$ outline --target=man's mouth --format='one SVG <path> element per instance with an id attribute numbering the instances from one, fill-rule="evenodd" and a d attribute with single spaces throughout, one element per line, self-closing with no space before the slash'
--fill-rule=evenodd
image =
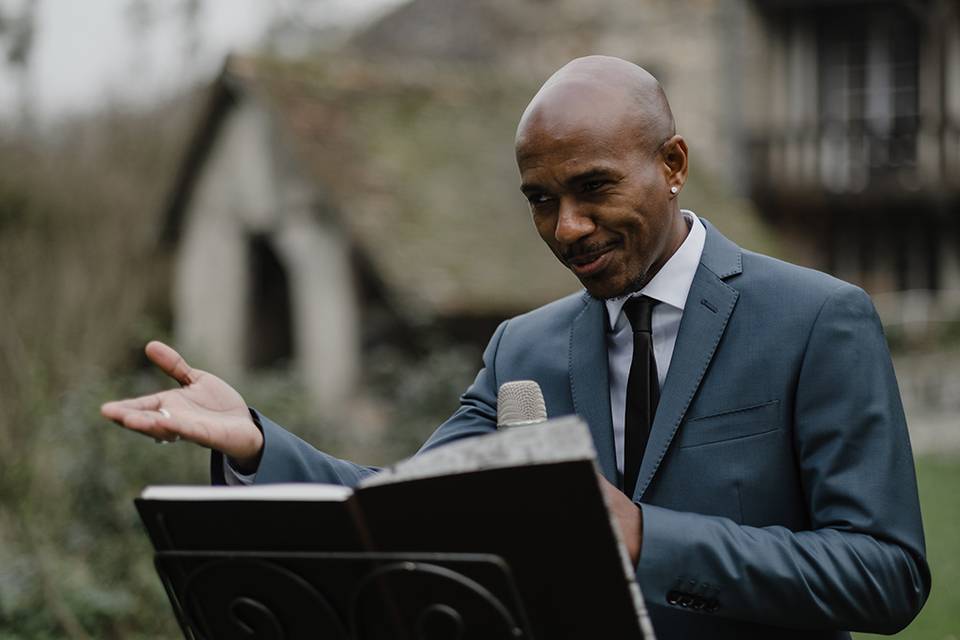
<path id="1" fill-rule="evenodd" d="M 566 263 L 575 274 L 582 277 L 592 275 L 604 269 L 609 263 L 611 259 L 611 252 L 617 245 L 615 242 L 601 247 L 578 253 L 565 259 Z"/>

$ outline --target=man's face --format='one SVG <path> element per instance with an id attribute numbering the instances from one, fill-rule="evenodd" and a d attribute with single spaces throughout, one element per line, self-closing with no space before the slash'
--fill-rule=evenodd
<path id="1" fill-rule="evenodd" d="M 643 286 L 678 247 L 684 236 L 677 236 L 668 182 L 670 171 L 657 144 L 640 141 L 633 125 L 600 116 L 579 118 L 564 114 L 559 117 L 534 117 L 522 124 L 517 145 L 517 159 L 522 181 L 522 190 L 529 202 L 535 225 L 541 237 L 561 262 L 575 274 L 590 294 L 597 298 L 610 298 L 626 294 Z"/>

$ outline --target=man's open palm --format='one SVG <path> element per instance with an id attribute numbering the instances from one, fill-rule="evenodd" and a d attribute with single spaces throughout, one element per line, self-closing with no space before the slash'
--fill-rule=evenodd
<path id="1" fill-rule="evenodd" d="M 104 403 L 101 408 L 101 414 L 127 428 L 159 440 L 170 441 L 184 439 L 222 452 L 234 460 L 241 469 L 256 465 L 263 442 L 261 433 L 253 423 L 246 404 L 238 392 L 218 377 L 202 370 L 192 369 L 175 350 L 161 342 L 153 341 L 146 346 L 146 356 L 161 370 L 180 384 L 180 388 L 173 389 L 135 398 Z"/>

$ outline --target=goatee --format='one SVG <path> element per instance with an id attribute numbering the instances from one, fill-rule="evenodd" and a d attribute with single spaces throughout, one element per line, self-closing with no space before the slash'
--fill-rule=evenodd
<path id="1" fill-rule="evenodd" d="M 634 293 L 639 291 L 648 283 L 647 272 L 645 271 L 631 281 L 631 283 L 620 292 L 614 295 L 606 296 L 599 296 L 595 295 L 587 288 L 588 295 L 595 300 L 602 302 L 610 300 L 615 300 L 627 297 Z"/>

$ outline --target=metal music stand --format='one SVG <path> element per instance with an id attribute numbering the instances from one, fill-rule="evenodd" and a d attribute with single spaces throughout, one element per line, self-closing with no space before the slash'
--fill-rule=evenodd
<path id="1" fill-rule="evenodd" d="M 531 628 L 509 568 L 500 556 L 481 554 L 270 552 L 158 551 L 154 561 L 186 640 L 295 640 L 320 638 L 328 640 L 531 640 Z"/>

